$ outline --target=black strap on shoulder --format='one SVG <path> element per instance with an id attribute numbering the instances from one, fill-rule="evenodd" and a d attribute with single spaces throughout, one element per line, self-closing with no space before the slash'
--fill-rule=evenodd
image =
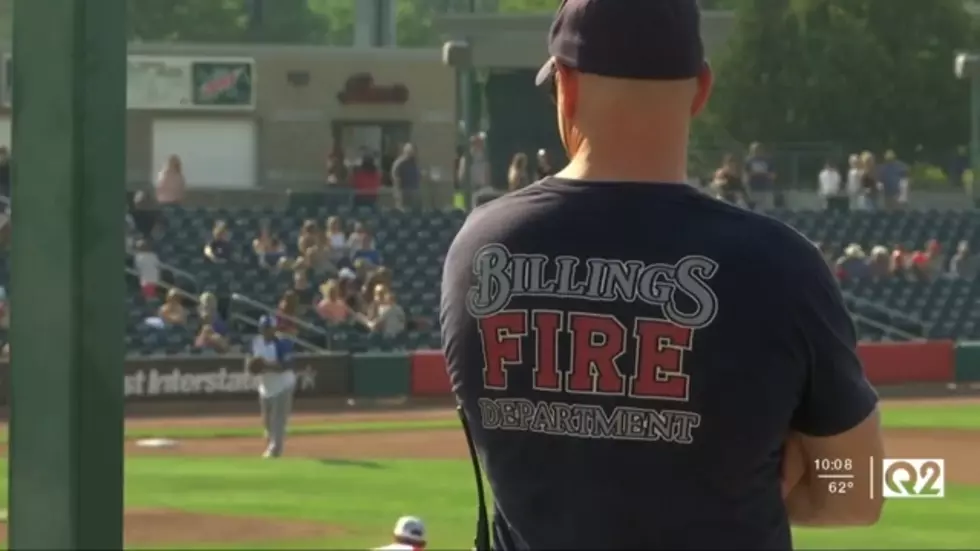
<path id="1" fill-rule="evenodd" d="M 475 477 L 477 498 L 477 523 L 475 541 L 475 551 L 491 551 L 488 516 L 481 468 L 468 421 L 462 406 L 457 406 L 457 413 L 461 422 L 471 459 Z"/>

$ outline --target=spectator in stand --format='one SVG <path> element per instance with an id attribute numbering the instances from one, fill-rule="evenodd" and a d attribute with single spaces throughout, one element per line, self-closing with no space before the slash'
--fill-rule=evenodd
<path id="1" fill-rule="evenodd" d="M 838 261 L 839 274 L 846 280 L 861 279 L 868 275 L 868 264 L 865 252 L 861 246 L 856 243 L 852 243 L 845 248 L 843 256 Z"/>
<path id="2" fill-rule="evenodd" d="M 334 148 L 327 154 L 325 166 L 326 179 L 326 184 L 331 187 L 335 187 L 346 186 L 347 182 L 347 172 L 343 157 L 339 150 Z"/>
<path id="3" fill-rule="evenodd" d="M 162 205 L 175 204 L 179 204 L 183 201 L 186 190 L 186 181 L 182 169 L 182 163 L 180 159 L 177 155 L 170 155 L 164 166 L 157 175 L 155 185 L 156 199 L 157 203 Z"/>
<path id="4" fill-rule="evenodd" d="M 775 207 L 776 177 L 769 158 L 765 153 L 761 144 L 757 142 L 750 144 L 749 153 L 744 162 L 743 167 L 744 171 L 743 180 L 754 203 L 754 208 L 769 209 Z"/>
<path id="5" fill-rule="evenodd" d="M 362 297 L 363 295 L 362 310 L 367 311 L 371 308 L 377 295 L 376 290 L 379 285 L 389 289 L 392 283 L 392 275 L 389 269 L 383 267 L 372 271 L 367 269 L 363 275 L 363 280 L 361 281 Z"/>
<path id="6" fill-rule="evenodd" d="M 0 350 L 0 359 L 10 360 L 10 342 L 6 342 Z"/>
<path id="7" fill-rule="evenodd" d="M 404 332 L 407 326 L 407 317 L 404 310 L 397 302 L 394 295 L 387 286 L 379 284 L 374 287 L 374 299 L 366 314 L 358 318 L 371 332 L 375 332 L 389 338 L 398 336 Z"/>
<path id="8" fill-rule="evenodd" d="M 723 160 L 722 165 L 716 170 L 712 184 L 712 188 L 716 197 L 722 200 L 739 206 L 746 207 L 748 203 L 748 193 L 739 174 L 738 168 L 733 155 L 726 155 Z"/>
<path id="9" fill-rule="evenodd" d="M 938 241 L 932 239 L 927 242 L 922 250 L 917 250 L 912 252 L 908 259 L 908 265 L 914 277 L 920 280 L 930 280 L 938 276 L 941 272 L 941 267 L 944 261 Z"/>
<path id="10" fill-rule="evenodd" d="M 224 264 L 228 262 L 232 259 L 232 246 L 230 241 L 231 235 L 227 225 L 224 221 L 218 220 L 214 225 L 212 231 L 212 239 L 204 246 L 204 254 L 207 259 L 216 264 Z"/>
<path id="11" fill-rule="evenodd" d="M 353 269 L 349 268 L 342 268 L 338 275 L 338 281 L 343 299 L 348 305 L 353 312 L 363 312 L 365 308 L 361 287 L 357 284 L 357 275 Z"/>
<path id="12" fill-rule="evenodd" d="M 181 296 L 176 289 L 171 289 L 167 294 L 163 304 L 159 307 L 158 316 L 167 326 L 185 326 L 187 319 L 187 310 L 184 305 Z"/>
<path id="13" fill-rule="evenodd" d="M 276 330 L 278 334 L 289 336 L 294 336 L 298 335 L 299 331 L 298 327 L 294 320 L 298 318 L 299 309 L 300 307 L 299 298 L 294 290 L 290 289 L 285 292 L 277 305 L 276 318 Z"/>
<path id="14" fill-rule="evenodd" d="M 832 200 L 840 196 L 842 192 L 841 186 L 842 182 L 842 177 L 832 160 L 827 160 L 822 170 L 819 175 L 819 188 L 818 193 L 825 202 L 825 204 L 829 207 Z"/>
<path id="15" fill-rule="evenodd" d="M 891 275 L 890 268 L 890 257 L 888 249 L 880 245 L 872 247 L 870 257 L 868 263 L 868 276 L 875 279 L 887 278 Z"/>
<path id="16" fill-rule="evenodd" d="M 935 239 L 930 239 L 926 244 L 925 250 L 927 257 L 927 268 L 931 279 L 939 277 L 945 273 L 949 262 L 944 252 L 940 243 Z"/>
<path id="17" fill-rule="evenodd" d="M 971 280 L 975 279 L 980 269 L 980 264 L 977 257 L 971 254 L 970 249 L 969 242 L 965 240 L 958 242 L 957 250 L 950 261 L 949 268 L 949 272 L 953 277 Z"/>
<path id="18" fill-rule="evenodd" d="M 229 328 L 227 324 L 220 314 L 217 296 L 213 293 L 209 292 L 205 292 L 199 296 L 197 313 L 202 325 L 211 326 L 214 332 L 221 336 L 227 336 Z"/>
<path id="19" fill-rule="evenodd" d="M 958 146 L 950 161 L 947 169 L 949 182 L 958 188 L 963 188 L 966 184 L 965 176 L 970 168 L 970 160 L 967 146 Z"/>
<path id="20" fill-rule="evenodd" d="M 554 170 L 551 164 L 545 149 L 539 149 L 536 156 L 535 179 L 537 181 L 548 177 L 554 174 Z"/>
<path id="21" fill-rule="evenodd" d="M 379 193 L 382 187 L 382 173 L 378 168 L 374 159 L 371 155 L 365 154 L 362 158 L 359 165 L 353 170 L 352 180 L 354 195 L 354 205 L 361 207 L 375 207 L 377 203 Z"/>
<path id="22" fill-rule="evenodd" d="M 260 265 L 269 268 L 277 266 L 282 259 L 286 256 L 286 249 L 283 243 L 272 232 L 268 221 L 265 220 L 260 223 L 259 235 L 252 241 L 252 248 Z"/>
<path id="23" fill-rule="evenodd" d="M 860 167 L 861 171 L 860 180 L 860 186 L 861 208 L 864 210 L 874 210 L 878 208 L 880 193 L 880 182 L 878 181 L 876 165 L 874 155 L 870 152 L 866 151 L 861 154 L 860 161 Z"/>
<path id="24" fill-rule="evenodd" d="M 208 350 L 220 353 L 224 353 L 229 351 L 230 347 L 228 340 L 222 335 L 218 333 L 212 325 L 207 324 L 203 324 L 200 328 L 194 342 L 194 347 L 201 350 Z"/>
<path id="25" fill-rule="evenodd" d="M 350 257 L 352 263 L 357 261 L 357 259 L 363 258 L 369 262 L 376 266 L 381 264 L 380 254 L 376 249 L 376 244 L 372 234 L 364 224 L 359 222 L 355 224 L 354 231 L 350 234 L 347 245 Z"/>
<path id="26" fill-rule="evenodd" d="M 360 248 L 356 250 L 352 250 L 351 258 L 354 263 L 363 260 L 373 267 L 382 265 L 382 258 L 377 248 L 375 240 L 372 233 L 368 232 Z"/>
<path id="27" fill-rule="evenodd" d="M 11 185 L 11 178 L 10 153 L 8 147 L 4 146 L 0 146 L 0 196 L 10 199 L 12 190 Z M 5 210 L 6 205 L 0 204 L 0 211 Z"/>
<path id="28" fill-rule="evenodd" d="M 298 255 L 302 255 L 307 249 L 316 244 L 321 240 L 321 234 L 316 221 L 311 219 L 306 219 L 302 225 L 297 240 L 297 247 Z"/>
<path id="29" fill-rule="evenodd" d="M 863 172 L 861 168 L 861 160 L 859 154 L 851 154 L 848 160 L 848 169 L 846 187 L 846 192 L 850 200 L 850 205 L 852 209 L 864 209 L 862 197 L 862 187 L 861 178 Z"/>
<path id="30" fill-rule="evenodd" d="M 481 132 L 470 137 L 468 159 L 464 157 L 460 164 L 458 177 L 461 182 L 465 181 L 468 172 L 472 189 L 475 193 L 485 189 L 494 187 L 491 177 L 490 163 L 486 153 L 485 144 L 486 137 L 485 133 Z"/>
<path id="31" fill-rule="evenodd" d="M 889 270 L 892 276 L 905 276 L 907 271 L 909 262 L 909 256 L 906 252 L 904 246 L 900 244 L 894 244 L 892 249 L 889 266 Z"/>
<path id="32" fill-rule="evenodd" d="M 145 299 L 154 299 L 158 297 L 158 286 L 160 282 L 161 269 L 161 265 L 159 257 L 152 249 L 148 241 L 141 239 L 136 242 L 133 257 L 133 263 L 139 279 L 142 294 Z"/>
<path id="33" fill-rule="evenodd" d="M 293 279 L 292 290 L 297 298 L 297 307 L 295 311 L 298 316 L 304 316 L 307 311 L 313 307 L 315 295 L 315 289 L 311 283 L 307 270 L 293 272 Z"/>
<path id="34" fill-rule="evenodd" d="M 883 207 L 887 210 L 895 210 L 901 205 L 901 200 L 907 189 L 908 183 L 909 167 L 899 160 L 893 150 L 887 150 L 884 156 L 884 162 L 877 167 L 877 178 L 881 185 L 881 194 Z"/>
<path id="35" fill-rule="evenodd" d="M 331 276 L 336 273 L 337 268 L 331 259 L 331 253 L 325 236 L 323 236 L 304 251 L 303 255 L 310 270 L 313 276 L 319 279 L 329 275 Z"/>
<path id="36" fill-rule="evenodd" d="M 352 313 L 350 306 L 346 303 L 341 293 L 340 285 L 338 280 L 332 279 L 322 284 L 320 288 L 321 298 L 316 307 L 316 311 L 320 318 L 329 325 L 335 325 L 342 324 L 348 321 Z"/>
<path id="37" fill-rule="evenodd" d="M 508 191 L 515 191 L 523 188 L 530 184 L 530 179 L 527 170 L 527 164 L 528 160 L 526 154 L 519 152 L 514 155 L 508 170 Z"/>
<path id="38" fill-rule="evenodd" d="M 154 197 L 149 194 L 142 191 L 136 191 L 132 197 L 132 203 L 130 209 L 130 214 L 137 230 L 144 239 L 151 239 L 157 234 L 161 219 L 161 213 Z"/>
<path id="39" fill-rule="evenodd" d="M 9 330 L 10 324 L 10 307 L 7 295 L 6 288 L 0 285 L 0 330 L 6 331 Z"/>
<path id="40" fill-rule="evenodd" d="M 392 167 L 391 176 L 398 208 L 405 210 L 417 210 L 422 208 L 421 193 L 421 184 L 422 176 L 414 144 L 406 143 L 403 147 L 402 153 L 395 161 Z"/>
<path id="41" fill-rule="evenodd" d="M 325 237 L 330 251 L 330 260 L 340 268 L 349 263 L 348 237 L 343 227 L 343 223 L 340 217 L 336 216 L 331 216 L 326 221 Z"/>

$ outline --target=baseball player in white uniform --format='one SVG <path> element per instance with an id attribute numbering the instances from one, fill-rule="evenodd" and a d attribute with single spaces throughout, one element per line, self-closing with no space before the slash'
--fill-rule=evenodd
<path id="1" fill-rule="evenodd" d="M 291 363 L 292 341 L 288 339 L 282 339 L 276 336 L 275 320 L 272 316 L 266 315 L 259 319 L 260 334 L 253 339 L 251 353 L 247 360 L 247 368 L 249 372 L 260 377 L 258 388 L 262 416 L 267 442 L 263 457 L 276 458 L 282 454 L 297 379 Z"/>
<path id="2" fill-rule="evenodd" d="M 425 528 L 421 519 L 413 516 L 403 516 L 397 521 L 393 531 L 393 543 L 382 547 L 377 548 L 373 551 L 424 551 L 426 544 Z"/>

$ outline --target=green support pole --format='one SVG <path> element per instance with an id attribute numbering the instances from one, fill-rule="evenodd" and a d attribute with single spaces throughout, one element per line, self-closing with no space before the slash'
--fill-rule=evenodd
<path id="1" fill-rule="evenodd" d="M 123 336 L 124 331 L 123 222 L 124 218 L 126 45 L 124 0 L 14 0 L 13 202 L 15 206 L 11 294 L 13 315 L 11 331 L 12 369 L 10 390 L 9 509 L 9 549 L 121 549 L 123 501 Z"/>
<path id="2" fill-rule="evenodd" d="M 971 132 L 970 149 L 972 173 L 972 179 L 971 190 L 973 197 L 975 207 L 980 207 L 980 176 L 980 75 L 971 77 L 970 83 L 971 103 Z"/>
<path id="3" fill-rule="evenodd" d="M 471 85 L 472 71 L 466 67 L 457 68 L 458 79 L 460 83 L 459 88 L 462 92 L 459 98 L 464 140 L 464 162 L 466 169 L 462 175 L 463 179 L 461 185 L 463 193 L 465 209 L 467 212 L 473 210 L 472 160 L 469 141 L 475 132 L 475 127 L 471 125 L 472 112 L 470 89 Z"/>

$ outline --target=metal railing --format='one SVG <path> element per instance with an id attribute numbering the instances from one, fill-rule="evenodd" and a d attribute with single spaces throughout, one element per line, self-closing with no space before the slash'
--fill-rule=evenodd
<path id="1" fill-rule="evenodd" d="M 898 328 L 890 326 L 862 315 L 852 313 L 852 318 L 856 321 L 875 328 L 881 331 L 885 334 L 896 336 L 903 340 L 910 341 L 925 341 L 924 336 L 915 335 L 911 333 Z"/>
<path id="2" fill-rule="evenodd" d="M 233 293 L 231 296 L 232 303 L 241 303 L 262 311 L 266 313 L 288 321 L 303 329 L 307 330 L 323 337 L 324 341 L 328 345 L 326 350 L 330 349 L 331 336 L 324 328 L 317 326 L 297 317 L 279 312 L 275 308 L 238 293 Z"/>
<path id="3" fill-rule="evenodd" d="M 155 283 L 169 292 L 173 291 L 183 298 L 191 301 L 196 305 L 200 304 L 199 297 L 176 286 L 163 282 Z M 294 336 L 289 337 L 298 345 L 312 352 L 318 353 L 329 352 L 326 348 L 314 344 L 304 339 Z M 258 328 L 258 320 L 239 313 L 232 313 L 231 318 L 242 322 L 252 327 Z M 124 268 L 125 272 L 138 277 L 139 275 L 136 270 L 129 268 Z"/>
<path id="4" fill-rule="evenodd" d="M 176 276 L 180 276 L 188 280 L 199 290 L 200 286 L 196 276 L 169 263 L 159 262 L 159 267 L 163 270 L 171 272 L 175 277 L 176 282 Z"/>
<path id="5" fill-rule="evenodd" d="M 329 350 L 314 344 L 297 336 L 290 335 L 289 339 L 306 349 L 312 352 L 319 353 L 329 352 Z M 259 330 L 259 325 L 258 320 L 249 317 L 239 313 L 232 313 L 230 317 L 233 319 L 240 321 Z"/>
<path id="6" fill-rule="evenodd" d="M 857 296 L 850 292 L 842 289 L 841 292 L 845 299 L 851 301 L 859 306 L 864 306 L 875 309 L 888 315 L 917 325 L 921 327 L 924 333 L 931 329 L 932 324 L 928 323 L 913 315 L 886 306 L 877 302 Z"/>

